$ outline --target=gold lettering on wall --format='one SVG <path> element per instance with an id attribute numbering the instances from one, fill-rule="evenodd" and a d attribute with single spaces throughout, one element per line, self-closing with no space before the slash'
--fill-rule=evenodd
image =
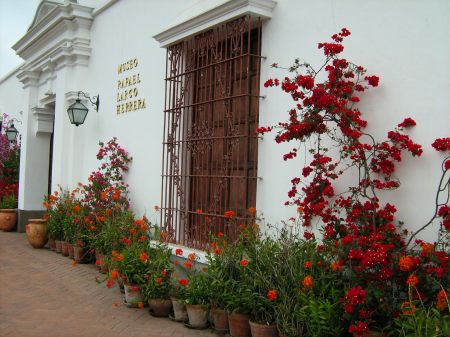
<path id="1" fill-rule="evenodd" d="M 116 113 L 121 114 L 147 108 L 145 98 L 139 98 L 139 89 L 138 87 L 141 82 L 140 72 L 135 73 L 131 73 L 132 70 L 137 71 L 139 63 L 138 59 L 135 58 L 120 64 L 119 63 L 117 72 L 119 76 L 123 74 L 125 75 L 125 77 L 119 78 L 117 82 L 117 86 Z"/>

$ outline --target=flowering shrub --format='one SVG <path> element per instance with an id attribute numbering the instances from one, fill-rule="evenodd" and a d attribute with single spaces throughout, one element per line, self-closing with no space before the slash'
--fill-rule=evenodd
<path id="1" fill-rule="evenodd" d="M 0 209 L 10 208 L 17 208 L 19 173 L 20 153 L 20 144 L 10 144 L 4 132 L 3 133 L 4 127 L 2 127 L 2 132 L 0 132 Z M 7 125 L 8 119 L 8 115 L 4 114 L 3 124 Z"/>
<path id="2" fill-rule="evenodd" d="M 450 286 L 450 258 L 448 242 L 449 213 L 448 196 L 442 205 L 436 196 L 436 210 L 430 221 L 407 239 L 406 233 L 394 222 L 397 209 L 393 204 L 381 204 L 377 191 L 397 189 L 400 185 L 395 177 L 396 167 L 406 152 L 418 158 L 424 150 L 407 135 L 407 130 L 417 124 L 412 118 L 406 118 L 388 133 L 386 140 L 378 141 L 365 130 L 368 124 L 357 105 L 366 89 L 379 86 L 379 77 L 367 74 L 364 68 L 340 57 L 344 48 L 342 41 L 351 34 L 345 27 L 339 33 L 332 36 L 332 41 L 317 44 L 323 51 L 326 59 L 318 71 L 307 63 L 302 63 L 297 59 L 289 69 L 291 76 L 283 79 L 270 79 L 265 83 L 265 87 L 278 87 L 292 98 L 293 106 L 289 111 L 288 119 L 273 126 L 260 127 L 257 131 L 261 134 L 277 130 L 276 143 L 298 142 L 302 144 L 313 144 L 310 150 L 312 161 L 300 170 L 299 176 L 292 178 L 287 204 L 297 205 L 300 210 L 306 239 L 314 238 L 311 228 L 313 219 L 320 219 L 323 236 L 323 250 L 328 253 L 334 267 L 346 286 L 345 293 L 341 301 L 348 332 L 361 336 L 367 334 L 371 327 L 380 328 L 399 314 L 401 303 L 405 301 L 408 287 L 426 287 L 427 296 L 423 298 L 427 305 L 433 305 L 437 290 L 441 285 L 447 290 Z M 439 239 L 430 254 L 416 253 L 410 245 L 417 233 L 441 218 Z M 334 184 L 348 171 L 359 179 L 343 193 L 336 194 Z M 443 163 L 438 195 L 449 190 L 449 179 L 447 174 L 450 164 L 447 156 Z M 439 151 L 449 151 L 449 138 L 435 140 L 433 147 Z M 283 156 L 285 161 L 297 157 L 299 148 L 295 147 Z M 326 71 L 326 80 L 320 81 L 318 75 Z M 422 247 L 429 247 L 427 242 L 415 241 Z"/>

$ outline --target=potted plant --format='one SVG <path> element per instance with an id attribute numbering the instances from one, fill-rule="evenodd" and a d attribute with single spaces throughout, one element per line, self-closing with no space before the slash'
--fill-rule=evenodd
<path id="1" fill-rule="evenodd" d="M 209 277 L 206 273 L 198 271 L 194 271 L 188 276 L 189 283 L 186 289 L 184 300 L 186 306 L 190 327 L 199 329 L 208 327 L 208 320 L 210 297 L 210 283 L 211 281 Z"/>
<path id="2" fill-rule="evenodd" d="M 141 287 L 147 283 L 147 281 L 150 277 L 149 272 L 151 264 L 151 256 L 147 234 L 148 225 L 143 219 L 135 220 L 134 225 L 130 228 L 128 233 L 120 239 L 124 243 L 124 247 L 120 252 L 114 251 L 111 253 L 112 259 L 112 269 L 117 270 L 124 282 L 125 294 L 125 302 L 128 307 L 142 307 L 144 304 L 144 298 Z"/>
<path id="3" fill-rule="evenodd" d="M 16 197 L 12 194 L 6 195 L 0 198 L 0 229 L 4 231 L 9 231 L 13 230 L 16 225 L 17 221 L 17 216 L 16 211 L 17 205 L 17 201 Z"/>
<path id="4" fill-rule="evenodd" d="M 30 245 L 34 248 L 40 248 L 44 247 L 48 240 L 48 236 L 46 223 L 46 219 L 30 219 L 26 227 L 26 231 L 27 239 Z"/>
<path id="5" fill-rule="evenodd" d="M 172 310 L 172 303 L 170 298 L 171 284 L 172 266 L 170 258 L 171 256 L 171 250 L 165 245 L 159 243 L 150 248 L 151 259 L 148 271 L 149 278 L 147 282 L 143 287 L 144 293 L 149 305 L 151 314 L 157 317 L 168 317 Z"/>

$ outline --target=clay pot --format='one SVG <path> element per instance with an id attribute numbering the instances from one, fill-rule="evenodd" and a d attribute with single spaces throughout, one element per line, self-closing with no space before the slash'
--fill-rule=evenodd
<path id="1" fill-rule="evenodd" d="M 74 246 L 70 243 L 68 243 L 68 249 L 69 257 L 70 259 L 74 259 Z"/>
<path id="2" fill-rule="evenodd" d="M 222 309 L 216 308 L 212 308 L 211 311 L 211 316 L 213 325 L 215 330 L 219 332 L 226 333 L 229 329 L 228 319 L 228 315 L 227 311 Z"/>
<path id="3" fill-rule="evenodd" d="M 69 255 L 68 250 L 68 243 L 66 241 L 62 241 L 61 244 L 61 253 L 63 256 L 67 256 Z"/>
<path id="4" fill-rule="evenodd" d="M 26 233 L 27 239 L 30 245 L 34 248 L 43 248 L 48 240 L 48 235 L 47 231 L 46 220 L 42 219 L 30 219 L 28 224 L 26 226 Z"/>
<path id="5" fill-rule="evenodd" d="M 279 337 L 278 332 L 277 326 L 275 324 L 271 325 L 266 325 L 268 324 L 254 322 L 250 321 L 249 324 L 250 322 L 251 333 L 252 337 Z"/>
<path id="6" fill-rule="evenodd" d="M 168 317 L 169 315 L 172 311 L 172 301 L 169 299 L 149 299 L 148 302 L 150 309 L 151 314 L 156 317 Z"/>
<path id="7" fill-rule="evenodd" d="M 174 313 L 174 320 L 180 322 L 186 322 L 188 318 L 187 312 L 184 303 L 177 299 L 178 298 L 171 297 L 172 304 Z"/>
<path id="8" fill-rule="evenodd" d="M 62 245 L 60 240 L 55 240 L 55 252 L 57 253 L 61 253 Z"/>
<path id="9" fill-rule="evenodd" d="M 17 221 L 17 214 L 15 209 L 0 209 L 0 230 L 7 231 L 11 231 L 15 228 Z"/>
<path id="10" fill-rule="evenodd" d="M 190 327 L 195 328 L 203 328 L 207 327 L 208 323 L 208 317 L 209 311 L 207 306 L 203 305 L 197 305 L 187 304 L 186 306 L 189 322 Z"/>
<path id="11" fill-rule="evenodd" d="M 90 256 L 88 250 L 83 247 L 80 247 L 75 245 L 73 248 L 74 248 L 74 260 L 78 263 L 88 263 L 89 261 Z"/>
<path id="12" fill-rule="evenodd" d="M 247 315 L 236 313 L 229 313 L 228 318 L 229 327 L 230 335 L 233 337 L 251 337 L 251 331 L 249 321 L 249 316 Z"/>
<path id="13" fill-rule="evenodd" d="M 137 308 L 140 302 L 144 303 L 144 299 L 142 294 L 138 285 L 128 284 L 124 283 L 125 293 L 125 301 L 127 306 L 131 308 Z"/>
<path id="14" fill-rule="evenodd" d="M 49 248 L 50 250 L 55 251 L 56 247 L 55 239 L 53 237 L 49 236 L 48 242 Z"/>

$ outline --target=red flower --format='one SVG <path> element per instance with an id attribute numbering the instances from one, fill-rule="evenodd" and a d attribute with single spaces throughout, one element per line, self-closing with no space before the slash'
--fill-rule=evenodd
<path id="1" fill-rule="evenodd" d="M 377 87 L 379 83 L 379 77 L 375 76 L 366 76 L 365 79 L 366 80 L 368 81 L 368 84 L 374 87 Z"/>
<path id="2" fill-rule="evenodd" d="M 189 269 L 192 269 L 193 266 L 191 262 L 187 261 L 185 261 L 184 264 L 185 267 Z"/>
<path id="3" fill-rule="evenodd" d="M 220 255 L 222 252 L 223 251 L 219 248 L 216 248 L 214 251 L 214 252 L 216 255 Z"/>
<path id="4" fill-rule="evenodd" d="M 354 334 L 359 337 L 363 336 L 369 332 L 368 326 L 367 323 L 360 321 L 359 321 L 355 324 L 357 325 L 350 325 L 348 332 L 349 330 L 349 332 Z"/>
<path id="5" fill-rule="evenodd" d="M 411 127 L 416 125 L 416 123 L 413 119 L 408 117 L 409 118 L 405 118 L 402 123 L 398 124 L 398 127 L 403 127 L 401 128 L 407 127 Z"/>
<path id="6" fill-rule="evenodd" d="M 183 250 L 179 248 L 175 250 L 175 254 L 179 256 L 183 255 Z"/>
<path id="7" fill-rule="evenodd" d="M 277 291 L 275 290 L 269 290 L 267 293 L 267 297 L 269 300 L 270 301 L 275 301 L 277 297 Z"/>
<path id="8" fill-rule="evenodd" d="M 187 286 L 189 282 L 187 279 L 180 279 L 179 282 L 180 285 L 183 286 Z"/>
<path id="9" fill-rule="evenodd" d="M 367 293 L 361 286 L 356 286 L 358 287 L 350 288 L 345 296 L 345 299 L 350 303 L 355 305 L 358 304 L 363 304 L 365 301 Z"/>
<path id="10" fill-rule="evenodd" d="M 108 288 L 112 288 L 114 285 L 115 281 L 113 279 L 109 278 L 106 285 Z"/>
<path id="11" fill-rule="evenodd" d="M 235 212 L 231 210 L 227 211 L 224 213 L 225 218 L 231 218 L 235 216 Z"/>
<path id="12" fill-rule="evenodd" d="M 445 137 L 447 138 L 439 138 L 435 140 L 432 144 L 432 147 L 436 149 L 435 150 L 443 152 L 450 151 L 450 137 Z"/>
<path id="13" fill-rule="evenodd" d="M 161 284 L 162 282 L 162 278 L 158 277 L 158 279 L 157 277 L 155 281 L 157 284 Z"/>
<path id="14" fill-rule="evenodd" d="M 167 274 L 167 270 L 165 268 L 161 273 L 161 274 L 164 278 Z"/>
<path id="15" fill-rule="evenodd" d="M 409 271 L 413 269 L 414 265 L 414 261 L 412 257 L 410 256 L 402 256 L 399 261 L 399 267 L 401 271 Z"/>
<path id="16" fill-rule="evenodd" d="M 240 261 L 240 265 L 243 266 L 247 266 L 249 262 L 247 261 L 249 260 L 244 259 Z"/>
<path id="17" fill-rule="evenodd" d="M 312 267 L 312 263 L 310 261 L 306 261 L 304 266 L 306 269 L 310 269 Z"/>

